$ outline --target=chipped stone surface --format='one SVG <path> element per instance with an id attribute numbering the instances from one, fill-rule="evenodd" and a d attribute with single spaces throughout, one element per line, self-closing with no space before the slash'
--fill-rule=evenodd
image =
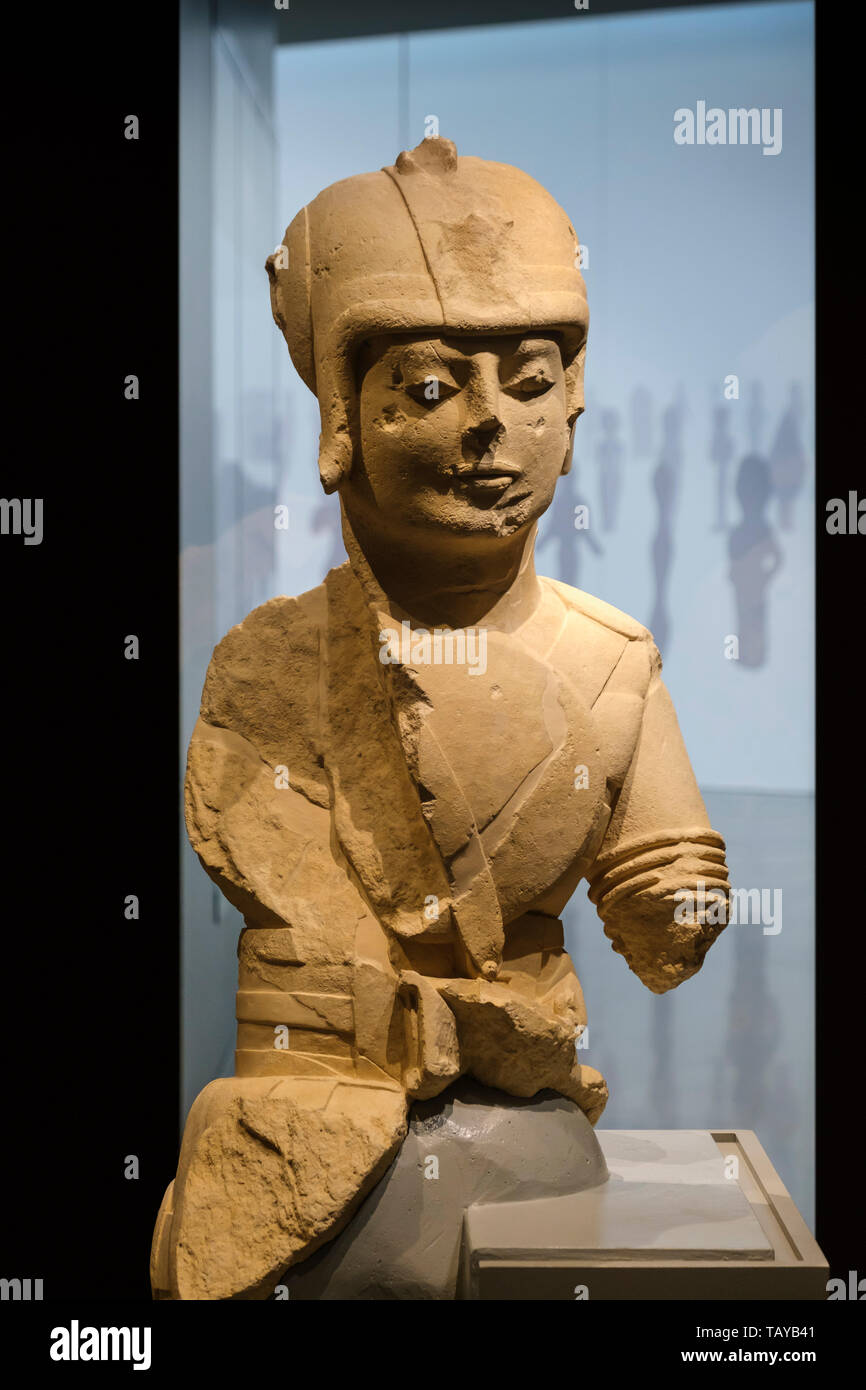
<path id="1" fill-rule="evenodd" d="M 160 1296 L 191 1300 L 258 1299 L 268 1298 L 286 1267 L 309 1254 L 338 1231 L 395 1157 L 405 1133 L 406 1102 L 399 1087 L 375 1089 L 375 1104 L 359 1102 L 360 1087 L 332 1077 L 303 1082 L 287 1078 L 237 1078 L 214 1082 L 199 1098 L 189 1118 L 172 1204 L 170 1251 L 160 1262 L 166 1286 Z"/>
<path id="2" fill-rule="evenodd" d="M 189 1114 L 176 1178 L 158 1217 L 151 1269 L 159 1298 L 267 1298 L 279 1273 L 335 1237 L 400 1148 L 408 1103 L 429 1102 L 467 1075 L 514 1098 L 558 1091 L 571 1125 L 595 1124 L 608 1096 L 603 1076 L 580 1063 L 575 1044 L 588 1023 L 583 993 L 564 945 L 560 913 L 583 878 L 615 949 L 652 991 L 669 990 L 696 972 L 723 922 L 716 910 L 728 891 L 723 841 L 708 823 L 649 631 L 611 605 L 534 572 L 535 529 L 569 463 L 581 411 L 588 313 L 574 227 L 549 194 L 519 169 L 457 154 L 452 142 L 434 137 L 383 169 L 326 188 L 287 228 L 284 254 L 268 257 L 272 307 L 298 371 L 320 402 L 319 472 L 325 492 L 338 492 L 348 560 L 307 595 L 271 598 L 228 633 L 214 651 L 189 752 L 185 792 L 186 828 L 204 869 L 246 920 L 239 947 L 236 1075 L 208 1086 Z M 675 913 L 679 892 L 703 882 L 716 902 L 689 921 Z"/>

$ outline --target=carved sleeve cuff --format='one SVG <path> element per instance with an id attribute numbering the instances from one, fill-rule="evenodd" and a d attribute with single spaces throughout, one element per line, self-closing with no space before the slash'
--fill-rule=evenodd
<path id="1" fill-rule="evenodd" d="M 589 897 L 596 907 L 615 950 L 624 956 L 629 966 L 653 992 L 664 993 L 698 971 L 708 948 L 726 923 L 729 886 L 723 837 L 706 826 L 636 839 L 598 857 L 589 876 Z"/>

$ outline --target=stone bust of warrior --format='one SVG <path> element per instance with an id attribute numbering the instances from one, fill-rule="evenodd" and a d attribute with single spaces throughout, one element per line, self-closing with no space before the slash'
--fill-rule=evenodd
<path id="1" fill-rule="evenodd" d="M 150 1270 L 157 1298 L 268 1298 L 283 1273 L 341 1231 L 401 1149 L 410 1102 L 437 1096 L 463 1075 L 515 1097 L 556 1090 L 595 1124 L 608 1096 L 602 1075 L 577 1061 L 576 1041 L 587 1024 L 583 993 L 564 945 L 560 914 L 582 878 L 616 952 L 654 993 L 672 989 L 697 971 L 723 920 L 727 880 L 723 839 L 710 827 L 648 629 L 606 603 L 534 572 L 535 527 L 570 465 L 574 428 L 582 411 L 588 312 L 575 232 L 565 212 L 534 179 L 513 167 L 458 155 L 452 142 L 432 137 L 391 166 L 331 185 L 297 215 L 267 265 L 273 311 L 296 368 L 321 405 L 320 476 L 325 492 L 338 492 L 348 560 L 308 594 L 270 599 L 225 636 L 214 652 L 188 757 L 185 817 L 202 865 L 246 920 L 239 944 L 236 1075 L 210 1083 L 189 1112 L 178 1170 L 158 1217 Z M 708 909 L 681 921 L 676 895 L 701 881 Z"/>

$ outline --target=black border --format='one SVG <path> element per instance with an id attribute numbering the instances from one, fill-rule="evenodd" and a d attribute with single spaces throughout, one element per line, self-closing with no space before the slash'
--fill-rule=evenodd
<path id="1" fill-rule="evenodd" d="M 863 80 L 855 69 L 856 57 L 830 7 L 816 5 L 816 104 L 818 131 L 816 182 L 816 408 L 817 432 L 816 527 L 816 1143 L 817 1238 L 836 1276 L 854 1269 L 865 1275 L 863 1126 L 860 1102 L 866 958 L 856 875 L 864 861 L 864 681 L 859 614 L 866 569 L 866 536 L 828 533 L 826 503 L 856 490 L 866 498 L 866 464 L 857 443 L 863 399 L 861 334 L 864 301 L 861 259 L 851 198 L 854 186 L 845 165 L 857 147 L 838 136 L 853 129 Z"/>
<path id="2" fill-rule="evenodd" d="M 4 1221 L 2 1274 L 45 1278 L 45 1305 L 13 1305 L 24 1348 L 45 1357 L 26 1329 L 68 1316 L 108 1320 L 87 1298 L 127 1303 L 111 1320 L 152 1321 L 169 1338 L 164 1309 L 149 1303 L 146 1254 L 163 1187 L 174 1171 L 179 1137 L 179 1000 L 178 555 L 177 14 L 173 5 L 65 11 L 46 22 L 40 11 L 19 11 L 9 38 L 19 80 L 7 87 L 6 166 L 13 243 L 6 254 L 12 416 L 19 430 L 3 466 L 3 496 L 44 496 L 46 537 L 40 548 L 1 546 L 5 819 L 2 909 L 6 933 Z M 850 881 L 861 860 L 862 706 L 857 613 L 865 541 L 826 533 L 824 502 L 866 484 L 856 442 L 861 369 L 854 333 L 862 299 L 856 177 L 834 171 L 835 151 L 856 163 L 857 52 L 835 7 L 817 5 L 818 212 L 817 753 L 818 804 L 817 1009 L 818 1237 L 835 1276 L 866 1266 L 862 1237 L 861 1026 L 866 969 L 861 912 Z M 695 1322 L 729 1325 L 756 1320 L 755 1305 L 593 1306 L 596 1335 L 627 1314 L 630 1327 L 663 1319 L 671 1365 Z M 779 1306 L 778 1320 L 842 1329 L 841 1308 Z M 496 21 L 563 11 L 562 7 L 496 4 Z M 142 400 L 125 402 L 121 385 L 128 370 L 142 378 Z M 617 1365 L 648 1360 L 647 1348 L 618 1343 Z M 141 893 L 141 920 L 126 922 L 122 902 L 129 891 Z M 141 636 L 141 660 L 124 661 L 123 638 L 131 631 Z M 141 140 L 123 140 L 123 118 L 132 111 L 141 118 Z M 335 37 L 346 5 L 320 6 Z M 140 1156 L 140 1180 L 123 1179 L 127 1153 Z M 460 22 L 476 22 L 483 7 L 462 5 Z M 383 31 L 386 6 L 362 8 Z M 649 6 L 593 4 L 593 13 Z M 402 27 L 437 27 L 402 13 Z M 439 4 L 436 16 L 449 25 L 451 6 Z M 213 1345 L 228 1370 L 232 1349 Z"/>
<path id="3" fill-rule="evenodd" d="M 44 540 L 38 547 L 2 537 L 5 834 L 2 912 L 5 929 L 4 1090 L 7 1105 L 3 1162 L 3 1275 L 42 1278 L 45 1300 L 71 1295 L 149 1300 L 147 1257 L 154 1219 L 177 1154 L 179 1105 L 178 598 L 177 20 L 173 8 L 117 7 L 17 12 L 7 52 L 19 70 L 6 89 L 6 185 L 13 242 L 6 251 L 7 344 L 12 348 L 7 406 L 17 428 L 3 467 L 3 496 L 44 498 Z M 140 140 L 124 139 L 124 119 L 133 112 L 140 119 Z M 123 640 L 131 633 L 140 639 L 140 660 L 126 660 Z M 140 400 L 124 399 L 126 374 L 140 377 Z M 126 895 L 140 896 L 140 920 L 125 919 Z M 139 1179 L 123 1177 L 127 1154 L 139 1159 Z"/>

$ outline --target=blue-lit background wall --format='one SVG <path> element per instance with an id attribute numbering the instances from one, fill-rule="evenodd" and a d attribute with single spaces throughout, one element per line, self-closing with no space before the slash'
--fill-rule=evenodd
<path id="1" fill-rule="evenodd" d="M 183 332 L 208 351 L 208 422 L 187 410 L 188 503 L 184 508 L 184 737 L 188 738 L 210 649 L 226 629 L 272 593 L 304 591 L 343 558 L 336 499 L 322 496 L 317 477 L 318 406 L 295 374 L 271 317 L 263 261 L 296 211 L 332 181 L 386 164 L 423 137 L 432 115 L 460 152 L 519 165 L 545 185 L 567 210 L 589 257 L 584 269 L 591 309 L 584 417 L 578 422 L 575 467 L 540 526 L 538 569 L 610 601 L 651 627 L 662 651 L 665 675 L 714 824 L 726 836 L 734 885 L 781 892 L 781 931 L 732 925 L 713 949 L 701 974 L 671 996 L 653 997 L 614 955 L 581 889 L 565 914 L 567 936 L 586 994 L 590 1020 L 588 1061 L 605 1072 L 612 1094 L 603 1127 L 754 1127 L 807 1218 L 812 1220 L 813 1052 L 813 178 L 813 9 L 806 3 L 701 8 L 600 17 L 578 12 L 563 20 L 280 46 L 227 24 L 210 34 L 207 80 L 211 149 L 208 323 L 189 306 Z M 211 1077 L 231 1070 L 235 934 L 241 919 L 214 895 L 190 851 L 185 850 L 184 999 L 186 1104 Z M 773 157 L 757 146 L 677 145 L 673 112 L 701 101 L 710 107 L 782 108 L 782 150 Z M 276 503 L 290 507 L 289 532 L 272 528 Z M 187 352 L 187 396 L 201 383 L 192 351 Z M 573 528 L 576 504 L 589 505 L 589 529 Z M 738 378 L 739 398 L 725 398 L 726 378 Z M 196 118 L 194 81 L 187 92 L 188 121 Z M 209 488 L 206 518 L 195 500 Z"/>

